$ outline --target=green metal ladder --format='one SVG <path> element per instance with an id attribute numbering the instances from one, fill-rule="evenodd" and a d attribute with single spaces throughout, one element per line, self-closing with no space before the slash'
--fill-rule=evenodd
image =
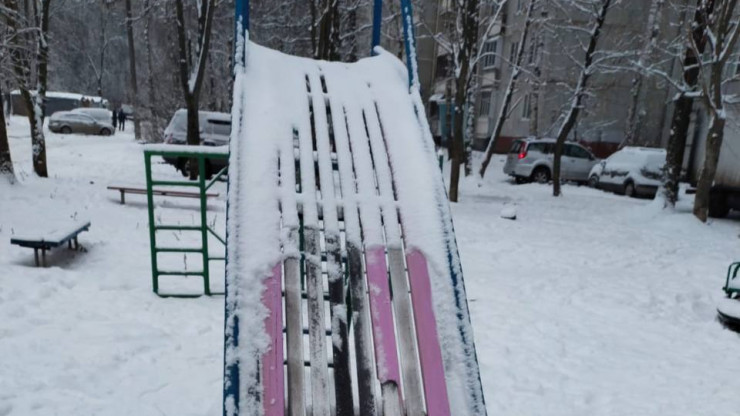
<path id="1" fill-rule="evenodd" d="M 207 197 L 206 192 L 221 178 L 228 172 L 228 165 L 222 169 L 207 182 L 207 159 L 228 159 L 229 155 L 227 151 L 220 153 L 213 152 L 203 153 L 181 150 L 144 149 L 147 193 L 153 292 L 161 297 L 191 298 L 203 296 L 199 294 L 160 294 L 159 289 L 159 276 L 203 276 L 204 294 L 208 296 L 224 294 L 210 291 L 210 261 L 225 261 L 225 257 L 211 257 L 209 253 L 208 234 L 212 235 L 226 247 L 226 240 L 209 226 L 207 220 Z M 169 187 L 188 187 L 197 188 L 199 192 L 200 210 L 200 225 L 177 225 L 155 224 L 153 189 L 158 188 Z M 182 158 L 197 161 L 198 173 L 198 181 L 170 181 L 154 180 L 152 176 L 151 162 L 152 156 L 158 156 L 178 159 Z M 158 253 L 200 253 L 202 257 L 202 270 L 189 271 L 185 270 L 162 270 L 158 268 Z M 180 231 L 201 232 L 201 247 L 158 247 L 156 241 L 156 231 Z"/>

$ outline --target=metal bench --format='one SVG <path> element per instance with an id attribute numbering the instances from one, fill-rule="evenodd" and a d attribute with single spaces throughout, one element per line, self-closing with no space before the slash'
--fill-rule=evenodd
<path id="1" fill-rule="evenodd" d="M 84 222 L 73 222 L 56 226 L 49 231 L 42 235 L 30 236 L 18 236 L 10 239 L 11 244 L 34 249 L 35 263 L 37 267 L 41 266 L 46 268 L 46 251 L 63 245 L 66 243 L 70 249 L 79 249 L 78 236 L 82 231 L 88 231 L 91 223 L 82 221 Z M 41 251 L 41 261 L 39 261 L 39 251 Z"/>
<path id="2" fill-rule="evenodd" d="M 125 185 L 110 185 L 106 188 L 110 190 L 115 190 L 120 192 L 120 200 L 121 204 L 125 204 L 125 193 L 138 194 L 147 194 L 146 186 L 142 187 L 129 186 Z M 175 197 L 196 198 L 200 198 L 200 192 L 196 192 L 181 190 L 175 190 L 153 189 L 152 192 L 155 195 Z M 219 196 L 219 192 L 205 192 L 206 198 L 215 198 Z"/>

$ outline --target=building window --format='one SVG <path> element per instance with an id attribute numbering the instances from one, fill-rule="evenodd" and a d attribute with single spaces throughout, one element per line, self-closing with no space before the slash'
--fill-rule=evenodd
<path id="1" fill-rule="evenodd" d="M 483 50 L 483 55 L 482 60 L 484 70 L 485 69 L 495 66 L 496 60 L 497 44 L 498 44 L 497 40 L 490 40 L 485 42 Z"/>
<path id="2" fill-rule="evenodd" d="M 521 12 L 522 10 L 523 5 L 523 1 L 521 0 L 517 0 L 517 12 Z"/>
<path id="3" fill-rule="evenodd" d="M 516 60 L 518 49 L 518 42 L 514 42 L 513 44 L 512 42 L 510 53 L 509 60 L 512 65 L 516 65 Z"/>
<path id="4" fill-rule="evenodd" d="M 491 102 L 492 91 L 482 91 L 481 96 L 480 105 L 478 115 L 482 117 L 486 117 L 490 114 Z"/>
<path id="5" fill-rule="evenodd" d="M 528 120 L 531 116 L 532 106 L 532 98 L 533 98 L 531 94 L 527 94 L 523 97 L 522 108 L 522 119 Z"/>

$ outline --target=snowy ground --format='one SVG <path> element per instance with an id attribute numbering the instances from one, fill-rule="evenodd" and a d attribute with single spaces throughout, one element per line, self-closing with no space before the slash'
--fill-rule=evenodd
<path id="1" fill-rule="evenodd" d="M 453 208 L 467 284 L 487 404 L 491 415 L 530 416 L 548 415 L 737 415 L 735 396 L 740 364 L 735 358 L 740 338 L 715 322 L 714 299 L 719 296 L 727 263 L 738 258 L 738 217 L 701 226 L 688 212 L 688 199 L 676 213 L 664 213 L 648 200 L 634 200 L 585 188 L 565 186 L 563 199 L 552 199 L 548 186 L 514 185 L 501 173 L 501 161 L 496 161 L 482 187 L 473 181 L 463 184 L 462 202 Z M 118 204 L 118 194 L 104 188 L 111 183 L 144 183 L 143 156 L 129 133 L 109 137 L 48 135 L 49 179 L 41 180 L 30 174 L 30 145 L 24 120 L 12 118 L 11 146 L 20 183 L 0 186 L 0 415 L 219 415 L 221 398 L 223 297 L 188 300 L 160 299 L 152 294 L 145 197 L 127 195 L 127 205 Z M 61 218 L 90 219 L 93 228 L 79 238 L 87 252 L 71 253 L 61 248 L 49 257 L 50 269 L 33 268 L 33 250 L 8 245 L 11 236 Z M 164 198 L 159 205 L 162 221 L 196 222 L 195 201 Z M 223 219 L 225 185 L 217 184 L 221 199 L 210 204 L 210 220 L 219 225 Z M 156 165 L 155 174 L 175 179 L 179 176 L 170 166 Z M 500 212 L 515 205 L 517 221 L 500 219 Z M 180 258 L 164 260 L 195 269 L 199 264 Z M 188 237 L 169 235 L 176 240 Z"/>

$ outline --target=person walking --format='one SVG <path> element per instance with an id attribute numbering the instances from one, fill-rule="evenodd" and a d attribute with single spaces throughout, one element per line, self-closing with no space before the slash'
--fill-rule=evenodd
<path id="1" fill-rule="evenodd" d="M 117 129 L 118 113 L 116 109 L 114 108 L 112 111 L 112 124 L 114 131 Z"/>
<path id="2" fill-rule="evenodd" d="M 118 112 L 118 117 L 119 127 L 121 131 L 124 131 L 125 130 L 125 126 L 126 116 L 122 108 L 120 108 Z"/>

